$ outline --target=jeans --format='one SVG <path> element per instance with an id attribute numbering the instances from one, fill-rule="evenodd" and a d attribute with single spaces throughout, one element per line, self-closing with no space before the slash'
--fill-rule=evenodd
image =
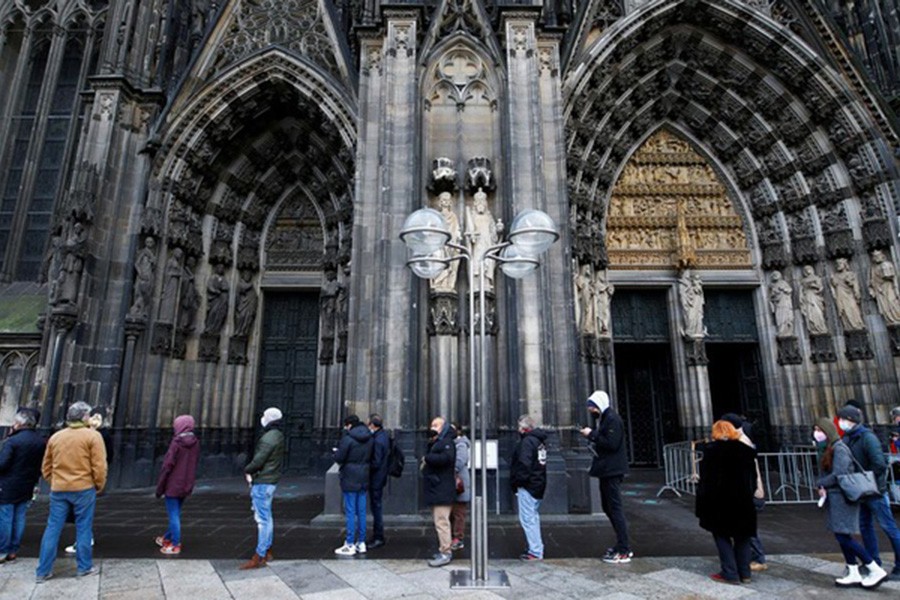
<path id="1" fill-rule="evenodd" d="M 848 534 L 838 533 L 834 533 L 835 537 L 839 544 L 847 565 L 858 565 L 857 558 L 861 559 L 864 565 L 871 563 L 873 559 L 869 552 Z"/>
<path id="2" fill-rule="evenodd" d="M 528 553 L 539 558 L 543 558 L 544 546 L 542 541 L 540 525 L 540 516 L 539 511 L 541 500 L 534 498 L 525 488 L 518 488 L 517 493 L 519 522 L 525 534 L 528 546 Z"/>
<path id="3" fill-rule="evenodd" d="M 366 539 L 366 509 L 367 499 L 366 490 L 356 492 L 343 492 L 344 506 L 346 529 L 346 544 L 351 545 L 355 543 L 365 543 Z"/>
<path id="4" fill-rule="evenodd" d="M 751 560 L 761 564 L 766 564 L 766 555 L 760 539 L 758 535 L 750 538 L 750 544 Z"/>
<path id="5" fill-rule="evenodd" d="M 860 501 L 860 531 L 865 549 L 880 566 L 881 562 L 879 555 L 878 544 L 873 522 L 873 517 L 878 520 L 879 525 L 891 542 L 894 552 L 895 569 L 900 563 L 900 531 L 891 511 L 888 495 L 870 497 Z"/>
<path id="6" fill-rule="evenodd" d="M 617 477 L 599 478 L 599 485 L 601 497 L 601 506 L 604 513 L 609 519 L 616 534 L 616 544 L 613 549 L 620 553 L 626 553 L 630 551 L 627 522 L 625 518 L 621 497 L 620 488 L 623 479 L 622 475 Z"/>
<path id="7" fill-rule="evenodd" d="M 16 504 L 0 504 L 0 556 L 18 553 L 25 527 L 26 517 L 26 513 L 31 503 L 30 499 Z"/>
<path id="8" fill-rule="evenodd" d="M 276 485 L 270 484 L 253 484 L 251 487 L 251 501 L 255 519 L 258 527 L 258 539 L 256 553 L 260 558 L 264 558 L 271 547 L 273 542 L 274 530 L 274 522 L 272 512 L 272 506 Z"/>
<path id="9" fill-rule="evenodd" d="M 742 578 L 751 578 L 750 559 L 750 537 L 734 538 L 713 534 L 719 556 L 722 576 L 729 581 L 737 581 Z"/>
<path id="10" fill-rule="evenodd" d="M 96 501 L 96 491 L 91 488 L 86 490 L 75 492 L 50 492 L 50 502 L 48 520 L 41 542 L 38 565 L 36 571 L 36 577 L 44 577 L 50 574 L 57 554 L 60 535 L 69 511 L 73 511 L 75 516 L 76 538 L 75 544 L 77 569 L 78 573 L 84 573 L 92 569 L 92 526 Z"/>
<path id="11" fill-rule="evenodd" d="M 181 526 L 180 522 L 181 516 L 181 510 L 184 499 L 180 498 L 165 496 L 165 503 L 169 520 L 169 524 L 168 529 L 164 535 L 164 539 L 169 541 L 173 546 L 177 546 L 181 544 Z"/>
<path id="12" fill-rule="evenodd" d="M 384 541 L 383 505 L 383 487 L 379 488 L 371 488 L 369 491 L 371 510 L 373 518 L 373 539 Z"/>

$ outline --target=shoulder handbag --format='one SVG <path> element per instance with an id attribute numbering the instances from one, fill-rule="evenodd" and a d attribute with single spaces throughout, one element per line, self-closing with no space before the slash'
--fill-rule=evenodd
<path id="1" fill-rule="evenodd" d="M 881 495 L 873 472 L 869 470 L 864 470 L 860 463 L 856 459 L 850 450 L 851 459 L 856 466 L 857 471 L 853 473 L 843 474 L 837 476 L 837 482 L 848 502 L 857 502 L 862 499 Z"/>

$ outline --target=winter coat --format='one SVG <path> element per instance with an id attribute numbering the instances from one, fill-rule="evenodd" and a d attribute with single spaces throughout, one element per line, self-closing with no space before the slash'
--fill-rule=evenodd
<path id="1" fill-rule="evenodd" d="M 462 493 L 457 494 L 455 501 L 459 503 L 469 503 L 471 498 L 469 462 L 470 458 L 470 449 L 471 445 L 470 441 L 466 436 L 462 435 L 455 438 L 455 449 L 456 453 L 455 464 L 455 475 L 459 476 L 462 480 L 464 488 Z"/>
<path id="2" fill-rule="evenodd" d="M 200 456 L 200 446 L 199 441 L 193 431 L 176 431 L 165 456 L 158 479 L 156 490 L 156 497 L 186 498 L 191 494 L 195 483 L 197 468 Z"/>
<path id="3" fill-rule="evenodd" d="M 534 499 L 542 499 L 544 495 L 547 481 L 546 468 L 547 456 L 546 445 L 547 433 L 539 429 L 535 429 L 522 434 L 514 449 L 510 463 L 510 481 L 513 491 L 523 487 Z"/>
<path id="4" fill-rule="evenodd" d="M 105 448 L 101 434 L 80 421 L 68 423 L 67 427 L 52 435 L 47 444 L 42 464 L 42 476 L 50 483 L 51 491 L 58 492 L 75 492 L 84 491 L 92 488 L 99 493 L 103 490 L 107 480 L 108 468 Z"/>
<path id="5" fill-rule="evenodd" d="M 372 434 L 372 457 L 370 465 L 369 489 L 383 489 L 387 483 L 390 453 L 390 440 L 389 433 L 383 429 L 379 429 Z"/>
<path id="6" fill-rule="evenodd" d="M 0 449 L 0 504 L 17 504 L 31 499 L 36 485 L 41 475 L 41 467 L 46 444 L 46 440 L 32 429 L 21 429 L 11 433 Z"/>
<path id="7" fill-rule="evenodd" d="M 757 529 L 757 513 L 753 500 L 757 477 L 756 464 L 756 451 L 751 447 L 737 440 L 731 441 L 714 441 L 702 448 L 702 458 L 699 464 L 699 482 L 696 495 L 695 513 L 702 528 L 716 535 L 741 538 L 755 536 Z"/>
<path id="8" fill-rule="evenodd" d="M 833 446 L 834 450 L 831 471 L 824 471 L 818 482 L 818 487 L 825 488 L 827 496 L 825 506 L 827 510 L 827 529 L 835 533 L 856 534 L 860 532 L 859 525 L 859 503 L 849 503 L 838 484 L 838 476 L 854 472 L 855 468 L 851 455 L 851 451 L 844 441 L 838 441 Z M 845 434 L 844 440 L 848 439 Z"/>
<path id="9" fill-rule="evenodd" d="M 340 467 L 340 483 L 342 492 L 364 492 L 368 489 L 373 446 L 372 435 L 366 425 L 360 423 L 344 433 L 334 454 L 334 460 Z"/>
<path id="10" fill-rule="evenodd" d="M 887 493 L 887 463 L 880 443 L 876 435 L 866 426 L 860 424 L 845 433 L 843 440 L 847 445 L 856 459 L 865 470 L 870 470 L 874 473 L 879 490 L 883 493 Z"/>
<path id="11" fill-rule="evenodd" d="M 628 470 L 624 436 L 624 425 L 618 414 L 610 407 L 605 410 L 597 421 L 596 426 L 588 437 L 593 446 L 595 454 L 590 470 L 590 476 L 604 478 L 623 476 Z"/>
<path id="12" fill-rule="evenodd" d="M 274 485 L 279 482 L 282 472 L 285 445 L 283 433 L 280 429 L 281 421 L 277 420 L 267 425 L 264 429 L 264 433 L 257 443 L 253 458 L 244 469 L 244 473 L 252 475 L 252 484 L 270 484 Z"/>
<path id="13" fill-rule="evenodd" d="M 445 424 L 435 439 L 429 442 L 426 453 L 423 459 L 424 465 L 422 469 L 423 481 L 423 497 L 426 505 L 430 506 L 441 505 L 452 505 L 456 498 L 455 472 L 456 450 L 454 438 L 449 424 Z"/>

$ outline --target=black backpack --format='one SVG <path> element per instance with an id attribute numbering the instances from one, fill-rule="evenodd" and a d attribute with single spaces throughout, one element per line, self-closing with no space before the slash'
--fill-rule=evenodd
<path id="1" fill-rule="evenodd" d="M 405 463 L 405 458 L 402 450 L 395 441 L 393 435 L 390 437 L 388 463 L 388 474 L 392 477 L 398 478 L 402 476 Z"/>

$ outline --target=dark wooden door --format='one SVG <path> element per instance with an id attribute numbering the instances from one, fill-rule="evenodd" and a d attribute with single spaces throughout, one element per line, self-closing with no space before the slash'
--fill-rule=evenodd
<path id="1" fill-rule="evenodd" d="M 257 417 L 268 407 L 273 406 L 280 408 L 284 415 L 284 432 L 286 436 L 286 468 L 292 472 L 307 473 L 310 467 L 312 455 L 312 435 L 316 384 L 319 311 L 318 292 L 266 292 L 265 297 Z"/>
<path id="2" fill-rule="evenodd" d="M 761 450 L 768 449 L 770 431 L 768 409 L 758 347 L 757 343 L 709 343 L 706 348 L 709 359 L 708 371 L 714 419 L 719 419 L 724 413 L 734 413 L 745 416 L 752 426 L 751 433 L 753 440 Z"/>

